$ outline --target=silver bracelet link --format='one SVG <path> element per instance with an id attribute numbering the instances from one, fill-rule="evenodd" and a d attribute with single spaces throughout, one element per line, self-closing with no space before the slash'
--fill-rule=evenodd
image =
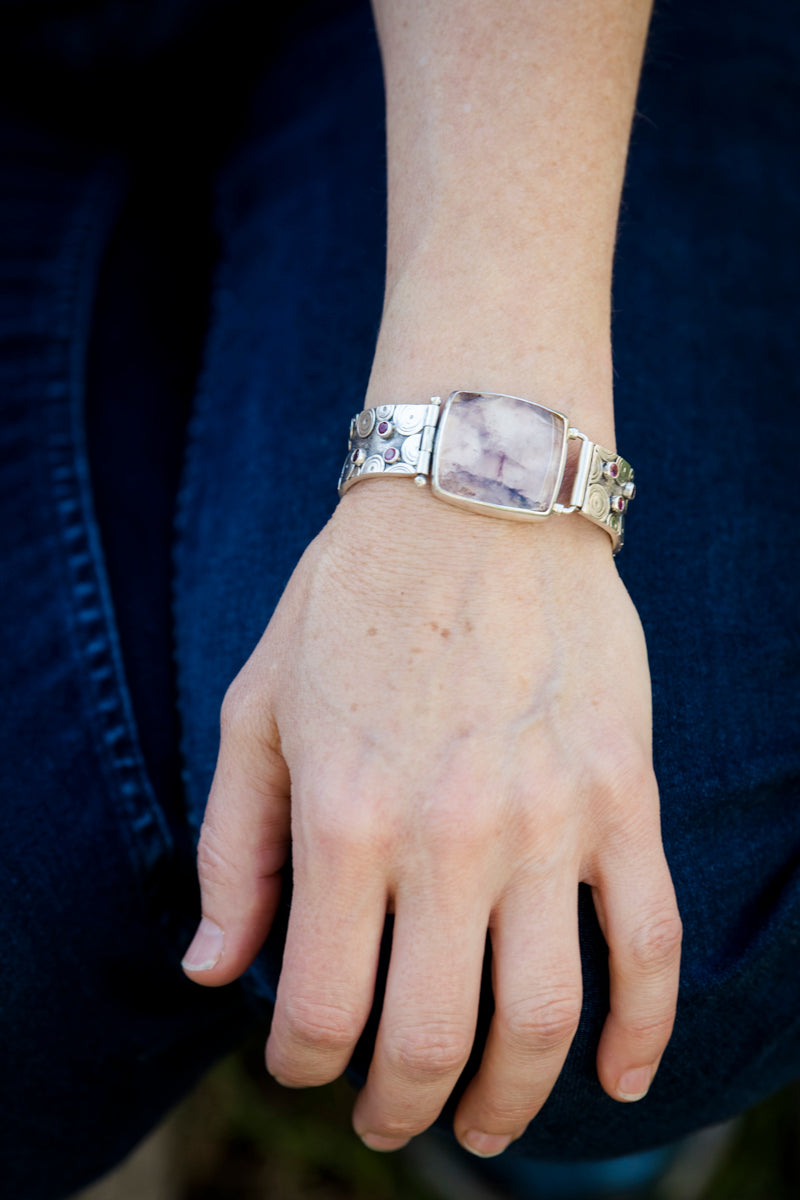
<path id="1" fill-rule="evenodd" d="M 407 404 L 383 405 L 360 412 L 351 420 L 348 453 L 339 478 L 339 494 L 343 496 L 352 485 L 365 478 L 395 475 L 412 477 L 419 486 L 431 481 L 434 492 L 441 499 L 492 515 L 518 520 L 543 518 L 551 512 L 580 514 L 609 533 L 615 554 L 623 545 L 625 512 L 635 494 L 634 471 L 625 459 L 592 442 L 585 434 L 570 426 L 564 415 L 528 400 L 497 394 L 453 392 L 444 407 L 439 397 L 432 397 L 430 404 Z M 500 442 L 501 458 L 508 452 L 514 486 L 507 483 L 500 502 L 491 498 L 494 481 L 488 480 L 488 493 L 482 498 L 471 498 L 474 493 L 452 493 L 440 477 L 441 436 L 453 404 L 515 404 L 512 421 L 542 420 L 561 449 L 549 476 L 550 500 L 544 495 L 527 502 L 516 489 L 528 479 L 530 460 L 516 447 L 506 431 Z M 568 448 L 577 441 L 581 443 L 577 454 Z M 513 424 L 511 434 L 524 428 Z M 467 440 L 467 454 L 475 455 Z M 537 441 L 532 443 L 535 458 Z"/>
<path id="2" fill-rule="evenodd" d="M 344 494 L 350 486 L 365 476 L 385 474 L 415 476 L 422 485 L 429 476 L 434 437 L 440 409 L 439 404 L 433 402 L 426 405 L 404 404 L 384 405 L 362 411 L 351 420 L 348 453 L 339 480 L 339 493 Z"/>

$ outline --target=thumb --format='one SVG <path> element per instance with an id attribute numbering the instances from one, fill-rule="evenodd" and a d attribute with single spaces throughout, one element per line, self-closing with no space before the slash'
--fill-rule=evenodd
<path id="1" fill-rule="evenodd" d="M 288 856 L 290 840 L 290 786 L 288 769 L 280 751 L 278 734 L 263 696 L 244 696 L 234 683 L 228 692 L 222 709 L 220 750 L 199 841 L 197 860 L 203 916 L 181 966 L 195 982 L 210 986 L 225 985 L 240 976 L 250 965 L 266 939 L 278 905 L 281 886 L 280 871 Z"/>

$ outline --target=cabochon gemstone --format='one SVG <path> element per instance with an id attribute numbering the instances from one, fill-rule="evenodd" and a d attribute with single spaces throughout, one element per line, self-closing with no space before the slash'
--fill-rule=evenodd
<path id="1" fill-rule="evenodd" d="M 567 426 L 565 417 L 524 399 L 494 394 L 479 394 L 463 392 L 454 394 L 446 414 L 438 448 L 437 489 L 454 497 L 515 509 L 526 509 L 545 514 L 551 509 L 560 480 Z"/>

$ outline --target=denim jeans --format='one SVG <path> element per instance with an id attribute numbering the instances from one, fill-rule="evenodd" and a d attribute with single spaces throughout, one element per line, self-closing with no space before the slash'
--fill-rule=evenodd
<path id="1" fill-rule="evenodd" d="M 360 3 L 309 3 L 275 25 L 240 0 L 231 5 L 169 5 L 149 44 L 124 38 L 124 4 L 106 4 L 105 17 L 40 18 L 36 2 L 0 8 L 9 33 L 1 53 L 0 309 L 0 618 L 2 815 L 0 981 L 0 1164 L 10 1194 L 35 1200 L 66 1195 L 112 1165 L 255 1020 L 266 1023 L 277 980 L 290 891 L 262 956 L 241 982 L 216 992 L 191 985 L 178 968 L 198 914 L 192 855 L 216 756 L 220 699 L 257 641 L 298 557 L 331 512 L 349 418 L 363 397 L 381 309 L 385 236 L 383 113 L 379 62 L 369 14 Z M 581 1024 L 558 1084 L 514 1152 L 567 1161 L 619 1155 L 658 1145 L 741 1110 L 800 1074 L 800 791 L 797 467 L 798 162 L 794 130 L 800 97 L 800 32 L 791 0 L 695 4 L 679 0 L 657 6 L 647 52 L 622 207 L 614 286 L 615 393 L 619 443 L 641 483 L 619 564 L 646 627 L 653 679 L 656 768 L 662 795 L 664 840 L 686 931 L 677 1027 L 648 1098 L 619 1106 L 600 1090 L 593 1063 L 608 990 L 605 946 L 584 888 L 579 898 L 585 996 Z M 377 1019 L 373 1015 L 352 1065 L 363 1076 Z M 492 1009 L 487 983 L 476 1056 Z"/>

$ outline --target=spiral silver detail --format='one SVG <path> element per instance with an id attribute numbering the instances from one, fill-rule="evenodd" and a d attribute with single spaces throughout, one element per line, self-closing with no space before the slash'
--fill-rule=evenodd
<path id="1" fill-rule="evenodd" d="M 375 413 L 373 409 L 368 409 L 359 413 L 356 418 L 356 428 L 358 436 L 363 438 L 367 438 L 374 428 L 376 420 Z"/>
<path id="2" fill-rule="evenodd" d="M 404 462 L 397 462 L 385 467 L 385 473 L 405 475 L 415 475 L 415 469 L 416 468 Z"/>
<path id="3" fill-rule="evenodd" d="M 402 444 L 401 449 L 401 456 L 404 462 L 416 469 L 420 453 L 421 435 L 419 432 L 406 438 Z"/>
<path id="4" fill-rule="evenodd" d="M 384 472 L 386 465 L 382 456 L 378 454 L 373 454 L 366 459 L 361 469 L 361 474 L 374 473 L 380 473 Z"/>
<path id="5" fill-rule="evenodd" d="M 422 429 L 424 424 L 426 413 L 425 407 L 420 405 L 396 405 L 394 413 L 394 426 L 401 435 L 410 435 L 416 433 Z"/>
<path id="6" fill-rule="evenodd" d="M 610 511 L 610 500 L 607 490 L 601 485 L 595 484 L 589 487 L 587 497 L 582 509 L 594 519 L 600 521 L 605 521 Z"/>

